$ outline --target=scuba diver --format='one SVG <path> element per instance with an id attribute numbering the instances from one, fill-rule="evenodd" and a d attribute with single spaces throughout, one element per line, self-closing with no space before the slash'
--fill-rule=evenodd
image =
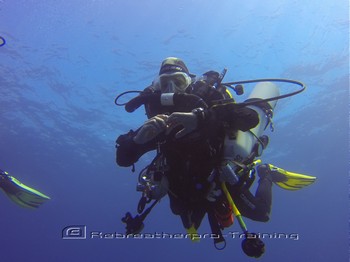
<path id="1" fill-rule="evenodd" d="M 25 208 L 37 208 L 45 202 L 51 198 L 38 191 L 22 183 L 14 177 L 9 175 L 8 173 L 0 169 L 0 187 L 11 200 L 18 205 Z"/>
<path id="2" fill-rule="evenodd" d="M 123 219 L 127 226 L 127 231 L 131 233 L 141 231 L 142 222 L 158 200 L 168 194 L 172 212 L 180 216 L 183 224 L 189 233 L 196 233 L 204 216 L 208 213 L 208 219 L 213 233 L 222 236 L 213 241 L 217 244 L 224 241 L 220 230 L 233 224 L 233 212 L 245 233 L 248 232 L 240 214 L 256 221 L 268 221 L 272 198 L 272 182 L 286 189 L 298 189 L 313 182 L 315 178 L 289 172 L 269 164 L 257 165 L 261 162 L 254 159 L 262 154 L 268 143 L 268 137 L 261 134 L 272 122 L 272 114 L 276 101 L 263 101 L 279 96 L 278 88 L 270 83 L 260 83 L 245 104 L 236 104 L 224 84 L 221 83 L 225 73 L 220 74 L 214 71 L 209 71 L 195 81 L 183 61 L 177 58 L 169 57 L 163 61 L 158 78 L 138 96 L 127 103 L 125 107 L 128 112 L 132 112 L 143 104 L 149 119 L 137 130 L 117 137 L 117 164 L 121 166 L 131 166 L 146 152 L 156 149 L 157 155 L 151 164 L 141 171 L 139 179 L 138 190 L 144 192 L 138 207 L 140 215 L 133 218 L 129 212 Z M 259 257 L 264 251 L 264 244 L 258 239 L 247 239 L 241 244 L 244 251 L 248 256 Z M 258 187 L 254 196 L 249 190 L 255 178 L 255 169 L 260 178 Z M 146 203 L 155 200 L 151 207 L 142 213 Z M 238 94 L 242 93 L 242 87 L 238 85 L 233 90 Z"/>

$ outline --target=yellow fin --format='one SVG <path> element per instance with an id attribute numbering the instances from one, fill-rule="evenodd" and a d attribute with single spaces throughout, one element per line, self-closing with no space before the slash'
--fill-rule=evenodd
<path id="1" fill-rule="evenodd" d="M 271 171 L 279 172 L 278 173 L 279 178 L 283 177 L 282 181 L 281 179 L 274 179 L 274 176 L 272 172 L 272 179 L 275 184 L 284 189 L 294 191 L 298 190 L 315 182 L 316 178 L 316 177 L 290 172 L 280 168 L 276 167 L 271 164 L 269 164 Z"/>
<path id="2" fill-rule="evenodd" d="M 187 234 L 190 238 L 192 241 L 193 242 L 198 242 L 200 241 L 200 237 L 197 232 L 196 228 L 195 228 L 193 224 L 190 228 L 186 228 Z"/>

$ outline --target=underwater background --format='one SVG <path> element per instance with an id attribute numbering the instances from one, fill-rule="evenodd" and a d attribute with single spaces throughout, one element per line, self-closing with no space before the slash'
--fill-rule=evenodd
<path id="1" fill-rule="evenodd" d="M 0 0 L 0 34 L 7 42 L 0 48 L 0 167 L 24 183 L 37 189 L 50 196 L 51 200 L 36 210 L 23 209 L 11 202 L 4 193 L 0 193 L 0 261 L 193 261 L 255 261 L 241 251 L 241 238 L 229 238 L 223 251 L 215 250 L 211 239 L 202 239 L 198 244 L 186 239 L 150 239 L 90 238 L 90 232 L 125 233 L 121 218 L 128 210 L 135 214 L 140 194 L 135 190 L 138 172 L 152 159 L 148 154 L 137 163 L 135 174 L 128 168 L 120 168 L 115 163 L 115 140 L 117 136 L 141 125 L 147 119 L 142 108 L 131 114 L 114 104 L 115 97 L 123 91 L 144 89 L 157 75 L 162 60 L 170 55 L 183 59 L 192 73 L 199 75 L 209 70 L 229 69 L 223 82 L 262 78 L 284 78 L 300 80 L 307 85 L 306 92 L 278 101 L 274 118 L 275 132 L 266 131 L 270 138 L 269 146 L 262 156 L 262 160 L 292 171 L 318 177 L 316 183 L 299 191 L 291 192 L 274 186 L 272 215 L 269 223 L 260 223 L 245 219 L 248 229 L 254 232 L 296 234 L 299 238 L 263 238 L 267 249 L 260 261 L 320 261 L 348 261 L 349 251 L 348 207 L 349 131 L 349 1 L 322 1 L 280 0 L 253 1 L 219 0 L 215 1 L 187 0 L 114 1 L 110 0 Z M 164 198 L 146 219 L 144 232 L 185 233 L 180 219 L 171 213 L 168 198 Z M 62 230 L 71 225 L 86 226 L 87 239 L 62 239 Z M 199 233 L 211 232 L 206 218 L 199 229 Z M 237 222 L 224 232 L 241 232 Z M 282 86 L 280 92 L 285 93 L 295 90 L 296 86 Z M 252 88 L 247 84 L 245 91 L 248 95 Z M 237 101 L 243 101 L 245 97 L 236 97 Z"/>

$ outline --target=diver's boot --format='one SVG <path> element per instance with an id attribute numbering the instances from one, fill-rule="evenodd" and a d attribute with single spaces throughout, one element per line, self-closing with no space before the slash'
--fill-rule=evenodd
<path id="1" fill-rule="evenodd" d="M 271 172 L 271 170 L 268 164 L 262 164 L 257 167 L 257 171 L 258 175 L 260 178 L 260 180 L 262 180 L 266 179 L 272 182 L 275 182 L 272 177 Z"/>

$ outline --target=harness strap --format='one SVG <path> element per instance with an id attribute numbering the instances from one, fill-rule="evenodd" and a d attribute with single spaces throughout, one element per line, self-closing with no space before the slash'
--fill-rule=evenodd
<path id="1" fill-rule="evenodd" d="M 217 222 L 213 209 L 209 209 L 211 210 L 208 210 L 208 218 L 210 226 L 212 233 L 215 237 L 214 238 L 214 244 L 215 248 L 219 250 L 223 250 L 226 246 L 226 241 L 223 236 L 221 231 L 220 227 Z M 218 243 L 223 243 L 223 247 L 219 247 Z"/>

